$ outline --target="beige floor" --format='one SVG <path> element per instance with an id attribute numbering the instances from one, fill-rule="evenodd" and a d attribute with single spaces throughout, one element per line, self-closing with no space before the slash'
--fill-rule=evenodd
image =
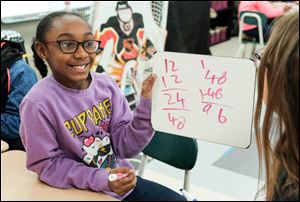
<path id="1" fill-rule="evenodd" d="M 190 193 L 198 200 L 205 201 L 237 201 L 240 199 L 233 198 L 229 196 L 206 189 L 206 188 L 195 185 L 193 185 L 192 184 Z M 182 187 L 182 180 L 173 178 L 154 171 L 148 168 L 145 172 L 145 179 L 149 179 L 150 180 L 159 182 L 159 183 L 164 185 L 175 190 L 179 193 L 181 192 L 177 191 Z"/>

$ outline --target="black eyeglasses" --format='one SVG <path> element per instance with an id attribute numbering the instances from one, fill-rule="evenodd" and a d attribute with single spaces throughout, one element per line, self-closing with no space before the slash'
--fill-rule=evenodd
<path id="1" fill-rule="evenodd" d="M 48 43 L 57 43 L 63 53 L 70 54 L 75 53 L 78 49 L 79 45 L 81 45 L 85 51 L 86 52 L 90 54 L 97 53 L 101 52 L 100 51 L 100 47 L 101 41 L 93 40 L 88 40 L 81 42 L 80 42 L 73 40 L 58 40 L 56 41 L 44 41 L 43 43 L 47 44 Z"/>
<path id="2" fill-rule="evenodd" d="M 255 67 L 258 68 L 260 67 L 260 62 L 262 58 L 263 53 L 265 48 L 260 48 L 262 49 L 257 49 L 259 50 L 255 51 L 253 59 L 252 57 L 251 59 L 254 63 Z"/>

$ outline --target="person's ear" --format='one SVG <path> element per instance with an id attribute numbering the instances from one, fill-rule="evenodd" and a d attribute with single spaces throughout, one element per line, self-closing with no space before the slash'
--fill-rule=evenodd
<path id="1" fill-rule="evenodd" d="M 34 45 L 36 52 L 40 58 L 45 59 L 47 58 L 47 53 L 45 45 L 40 42 L 36 41 Z"/>

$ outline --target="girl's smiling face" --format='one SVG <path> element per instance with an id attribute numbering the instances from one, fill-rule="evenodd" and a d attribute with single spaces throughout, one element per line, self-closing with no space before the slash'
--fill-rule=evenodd
<path id="1" fill-rule="evenodd" d="M 52 71 L 54 77 L 57 81 L 66 86 L 70 88 L 77 89 L 84 89 L 88 87 L 91 81 L 88 78 L 90 69 L 93 64 L 95 59 L 96 53 L 87 53 L 83 48 L 82 44 L 80 44 L 75 53 L 63 53 L 59 45 L 56 41 L 67 40 L 71 40 L 81 42 L 89 40 L 93 40 L 93 35 L 90 27 L 84 20 L 77 16 L 73 15 L 65 15 L 63 16 L 54 18 L 50 30 L 46 33 L 45 42 L 47 43 L 38 43 L 36 47 L 37 52 L 39 53 L 40 57 L 45 59 L 49 65 Z"/>

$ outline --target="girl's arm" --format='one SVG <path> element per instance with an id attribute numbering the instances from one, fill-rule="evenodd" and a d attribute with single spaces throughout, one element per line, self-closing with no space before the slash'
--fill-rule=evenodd
<path id="1" fill-rule="evenodd" d="M 125 98 L 121 93 L 117 85 L 113 84 L 114 88 L 114 93 L 112 97 L 112 118 L 110 124 L 110 131 L 112 138 L 112 142 L 114 149 L 115 153 L 121 158 L 130 158 L 134 156 L 140 152 L 145 148 L 152 138 L 154 133 L 151 122 L 151 97 L 152 87 L 156 77 L 149 77 L 143 84 L 143 88 L 141 94 L 148 98 L 141 97 L 136 109 L 132 115 L 132 113 Z"/>
<path id="2" fill-rule="evenodd" d="M 35 101 L 26 99 L 21 105 L 20 110 L 21 119 L 20 134 L 26 150 L 27 157 L 27 161 L 26 165 L 28 169 L 37 173 L 40 180 L 52 186 L 60 188 L 68 188 L 75 187 L 81 189 L 90 189 L 94 191 L 105 191 L 109 192 L 110 190 L 108 186 L 108 172 L 104 169 L 88 167 L 81 161 L 76 161 L 66 157 L 57 142 L 59 135 L 55 132 L 53 124 L 55 122 L 43 108 L 40 104 Z"/>

